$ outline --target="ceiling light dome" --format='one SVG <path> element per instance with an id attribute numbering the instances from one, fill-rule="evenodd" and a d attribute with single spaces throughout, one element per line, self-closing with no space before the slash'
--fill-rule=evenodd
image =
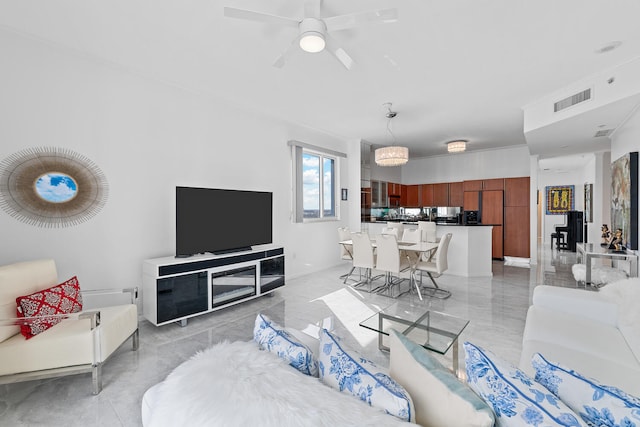
<path id="1" fill-rule="evenodd" d="M 325 37 L 326 27 L 324 22 L 316 18 L 305 18 L 299 25 L 300 36 L 299 43 L 301 49 L 307 52 L 312 53 L 322 52 L 326 45 Z"/>
<path id="2" fill-rule="evenodd" d="M 448 152 L 453 153 L 464 152 L 466 149 L 466 145 L 467 141 L 465 140 L 457 140 L 455 141 L 451 141 L 447 143 L 447 148 Z"/>
<path id="3" fill-rule="evenodd" d="M 302 35 L 299 42 L 300 48 L 305 51 L 311 53 L 315 53 L 320 52 L 324 49 L 326 44 L 325 41 L 324 36 L 320 33 L 313 31 L 308 31 Z"/>

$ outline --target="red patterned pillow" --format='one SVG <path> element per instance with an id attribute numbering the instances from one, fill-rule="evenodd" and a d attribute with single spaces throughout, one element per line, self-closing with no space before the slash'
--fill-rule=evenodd
<path id="1" fill-rule="evenodd" d="M 78 281 L 76 275 L 74 277 L 59 285 L 29 295 L 16 298 L 17 308 L 17 317 L 43 317 L 42 320 L 35 321 L 27 325 L 21 325 L 21 333 L 28 339 L 50 328 L 61 321 L 62 319 L 45 317 L 49 315 L 75 313 L 81 311 L 83 302 Z"/>

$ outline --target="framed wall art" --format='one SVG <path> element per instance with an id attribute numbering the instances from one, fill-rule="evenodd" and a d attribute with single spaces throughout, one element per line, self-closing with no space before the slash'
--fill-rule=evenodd
<path id="1" fill-rule="evenodd" d="M 593 223 L 593 208 L 592 204 L 593 188 L 593 184 L 585 183 L 584 186 L 584 219 L 586 223 Z"/>
<path id="2" fill-rule="evenodd" d="M 12 154 L 0 163 L 0 207 L 11 216 L 22 222 L 41 227 L 56 228 L 73 226 L 88 220 L 97 214 L 105 204 L 108 196 L 108 187 L 106 179 L 99 167 L 86 157 L 66 148 L 48 147 L 34 147 Z"/>
<path id="3" fill-rule="evenodd" d="M 612 227 L 611 232 L 614 233 L 618 229 L 622 230 L 623 245 L 631 249 L 638 249 L 638 243 L 637 239 L 638 233 L 638 152 L 631 152 L 614 161 L 611 166 L 612 179 L 611 184 L 611 217 Z"/>
<path id="4" fill-rule="evenodd" d="M 565 214 L 569 211 L 574 209 L 574 185 L 567 186 L 546 186 L 546 215 L 556 215 Z"/>

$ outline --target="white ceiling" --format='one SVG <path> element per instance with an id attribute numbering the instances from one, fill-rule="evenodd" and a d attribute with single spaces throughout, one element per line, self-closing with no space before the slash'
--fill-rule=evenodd
<path id="1" fill-rule="evenodd" d="M 297 35 L 294 29 L 223 17 L 223 6 L 228 6 L 295 18 L 303 17 L 303 0 L 108 0 L 3 0 L 0 4 L 0 28 L 34 37 L 123 67 L 134 72 L 220 98 L 243 107 L 349 139 L 363 139 L 374 144 L 390 144 L 383 103 L 391 101 L 398 114 L 391 124 L 397 143 L 409 146 L 412 157 L 446 154 L 445 141 L 461 138 L 469 140 L 468 151 L 527 144 L 523 131 L 523 106 L 567 85 L 640 56 L 640 2 L 631 0 L 462 0 L 376 0 L 323 0 L 321 12 L 324 17 L 390 7 L 398 8 L 399 19 L 397 23 L 368 25 L 331 34 L 356 62 L 350 72 L 326 51 L 314 55 L 297 51 L 281 70 L 271 65 Z M 536 133 L 536 150 L 541 158 L 608 149 L 607 137 L 594 144 L 580 144 L 566 127 L 582 128 L 589 119 L 594 126 L 612 112 L 605 109 L 594 117 L 585 117 Z M 594 51 L 613 40 L 623 42 L 619 48 L 601 55 Z M 618 121 L 634 106 L 624 105 L 612 120 Z M 558 154 L 557 146 L 568 145 Z"/>

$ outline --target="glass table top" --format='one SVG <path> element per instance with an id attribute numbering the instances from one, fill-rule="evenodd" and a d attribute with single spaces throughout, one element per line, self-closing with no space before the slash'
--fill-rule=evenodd
<path id="1" fill-rule="evenodd" d="M 427 349 L 443 355 L 447 352 L 468 324 L 468 320 L 428 309 L 423 306 L 418 306 L 402 302 L 397 302 L 361 322 L 360 326 L 388 336 L 390 329 L 394 329 Z"/>

